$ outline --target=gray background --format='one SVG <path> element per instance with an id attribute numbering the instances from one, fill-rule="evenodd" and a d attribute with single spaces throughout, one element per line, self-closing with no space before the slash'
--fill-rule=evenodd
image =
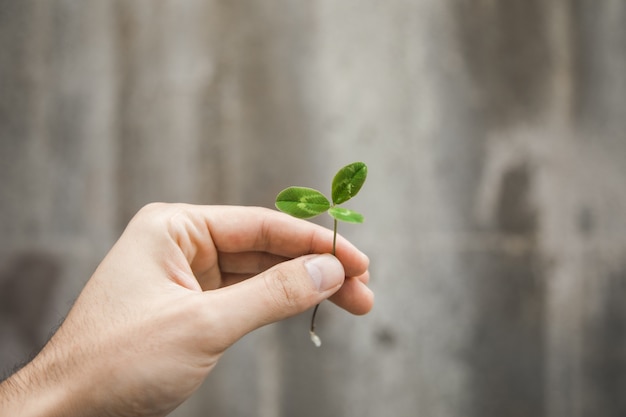
<path id="1" fill-rule="evenodd" d="M 61 320 L 89 276 L 135 212 L 149 201 L 273 206 L 274 195 L 289 184 L 327 189 L 336 168 L 359 159 L 370 166 L 368 182 L 351 206 L 367 215 L 364 226 L 342 225 L 340 231 L 370 255 L 376 306 L 370 315 L 356 318 L 325 302 L 320 310 L 318 329 L 325 345 L 316 350 L 307 338 L 308 313 L 252 333 L 230 350 L 202 387 L 174 416 L 424 416 L 626 416 L 626 2 L 619 0 L 477 0 L 163 1 L 0 0 L 0 367 L 6 373 L 38 349 Z"/>

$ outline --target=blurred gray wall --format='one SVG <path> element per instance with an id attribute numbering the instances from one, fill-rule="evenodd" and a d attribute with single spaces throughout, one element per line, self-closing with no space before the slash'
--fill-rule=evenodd
<path id="1" fill-rule="evenodd" d="M 308 314 L 259 330 L 232 347 L 203 386 L 174 416 L 401 416 L 626 416 L 626 3 L 620 0 L 332 1 L 0 0 L 0 367 L 6 372 L 36 351 L 61 320 L 89 276 L 134 213 L 150 200 L 273 206 L 274 195 L 288 184 L 327 188 L 336 168 L 359 159 L 369 164 L 370 178 L 353 205 L 366 215 L 365 226 L 342 225 L 340 231 L 369 254 L 376 305 L 371 315 L 356 318 L 324 302 L 317 327 L 325 345 L 316 350 L 307 338 Z"/>

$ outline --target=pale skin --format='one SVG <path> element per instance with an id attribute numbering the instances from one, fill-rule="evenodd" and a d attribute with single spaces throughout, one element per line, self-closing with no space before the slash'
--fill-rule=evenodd
<path id="1" fill-rule="evenodd" d="M 332 249 L 332 231 L 269 209 L 231 206 L 199 206 L 175 204 L 151 204 L 139 211 L 89 280 L 60 328 L 40 353 L 27 365 L 0 385 L 0 415 L 29 417 L 82 416 L 164 416 L 188 398 L 205 379 L 225 350 L 246 334 L 260 327 L 302 313 L 326 298 L 355 315 L 366 314 L 373 306 L 373 294 L 367 286 L 369 258 L 344 239 L 338 236 L 336 257 L 328 254 Z"/>

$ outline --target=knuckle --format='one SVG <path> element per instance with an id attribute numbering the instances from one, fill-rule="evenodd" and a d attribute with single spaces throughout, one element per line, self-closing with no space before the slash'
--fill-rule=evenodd
<path id="1" fill-rule="evenodd" d="M 182 205 L 176 204 L 156 202 L 152 202 L 145 205 L 140 209 L 132 220 L 132 222 L 141 225 L 141 227 L 149 230 L 166 228 L 170 228 L 177 214 L 183 211 Z"/>
<path id="2" fill-rule="evenodd" d="M 159 202 L 153 202 L 145 204 L 139 211 L 138 214 L 142 216 L 150 216 L 162 211 L 168 207 L 170 206 L 170 204 Z"/>
<path id="3" fill-rule="evenodd" d="M 162 214 L 168 210 L 169 205 L 164 203 L 150 203 L 145 205 L 139 210 L 131 221 L 131 223 L 142 225 L 144 227 L 154 227 L 158 223 L 160 218 L 162 218 Z"/>
<path id="4" fill-rule="evenodd" d="M 303 298 L 303 293 L 302 288 L 299 288 L 295 280 L 291 279 L 292 274 L 285 270 L 277 268 L 273 271 L 265 275 L 265 279 L 267 287 L 277 309 L 282 309 L 286 308 L 290 310 L 296 310 L 302 304 Z"/>

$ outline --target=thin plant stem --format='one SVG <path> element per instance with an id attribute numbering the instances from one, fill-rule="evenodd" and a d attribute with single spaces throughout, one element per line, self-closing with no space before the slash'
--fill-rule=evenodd
<path id="1" fill-rule="evenodd" d="M 318 348 L 321 344 L 321 339 L 315 334 L 315 321 L 318 309 L 319 309 L 320 303 L 318 303 L 313 310 L 310 327 L 310 331 L 311 339 Z M 334 219 L 333 236 L 332 255 L 336 257 L 336 242 L 338 222 L 337 219 Z"/>
<path id="2" fill-rule="evenodd" d="M 335 217 L 334 222 L 333 238 L 332 255 L 335 256 L 336 256 L 336 241 L 337 233 L 338 221 Z"/>
<path id="3" fill-rule="evenodd" d="M 311 320 L 310 331 L 313 335 L 315 332 L 315 320 L 318 309 L 320 305 L 319 302 L 315 307 L 313 311 L 312 317 Z"/>

